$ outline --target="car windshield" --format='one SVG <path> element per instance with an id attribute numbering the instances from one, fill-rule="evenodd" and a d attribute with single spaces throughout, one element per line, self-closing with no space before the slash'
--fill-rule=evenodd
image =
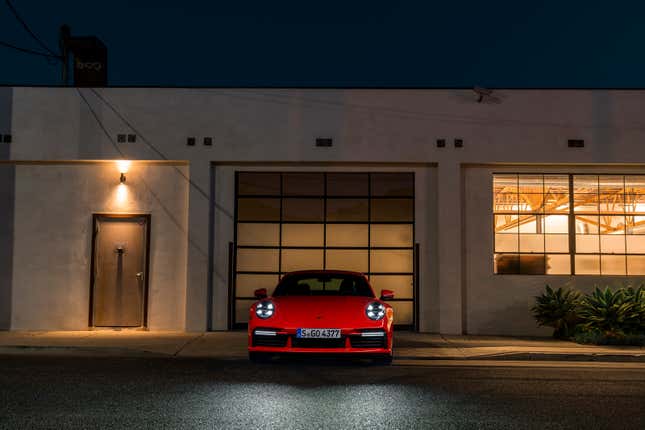
<path id="1" fill-rule="evenodd" d="M 373 297 L 373 293 L 370 287 L 364 278 L 359 276 L 347 274 L 322 274 L 320 275 L 305 274 L 286 276 L 277 286 L 273 296 L 360 296 Z"/>

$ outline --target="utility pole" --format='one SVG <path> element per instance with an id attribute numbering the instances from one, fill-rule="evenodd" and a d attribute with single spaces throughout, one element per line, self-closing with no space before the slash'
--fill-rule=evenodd
<path id="1" fill-rule="evenodd" d="M 61 77 L 62 81 L 62 85 L 66 86 L 68 85 L 69 75 L 68 66 L 69 68 L 69 53 L 68 42 L 70 37 L 71 31 L 70 27 L 65 24 L 60 27 L 59 38 L 59 47 L 61 55 L 62 65 L 62 75 Z"/>

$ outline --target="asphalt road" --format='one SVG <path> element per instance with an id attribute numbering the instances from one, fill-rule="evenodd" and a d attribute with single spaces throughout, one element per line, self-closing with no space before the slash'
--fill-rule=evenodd
<path id="1" fill-rule="evenodd" d="M 431 362 L 414 365 L 373 366 L 366 363 L 289 360 L 257 365 L 242 361 L 225 361 L 167 358 L 122 358 L 18 356 L 0 357 L 0 428 L 22 429 L 33 428 L 203 428 L 357 429 L 364 428 L 413 429 L 548 429 L 645 428 L 645 369 L 528 367 L 508 367 L 444 366 Z"/>

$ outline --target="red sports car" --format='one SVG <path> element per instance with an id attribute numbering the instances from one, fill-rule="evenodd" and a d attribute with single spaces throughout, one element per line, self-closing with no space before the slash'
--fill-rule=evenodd
<path id="1" fill-rule="evenodd" d="M 277 353 L 356 354 L 373 358 L 388 365 L 392 360 L 393 320 L 393 309 L 384 300 L 393 298 L 393 291 L 382 290 L 378 299 L 365 275 L 356 272 L 323 270 L 291 272 L 282 278 L 271 296 L 267 296 L 267 289 L 256 290 L 255 294 L 259 301 L 251 305 L 248 328 L 248 346 L 249 356 L 252 361 L 263 361 Z"/>

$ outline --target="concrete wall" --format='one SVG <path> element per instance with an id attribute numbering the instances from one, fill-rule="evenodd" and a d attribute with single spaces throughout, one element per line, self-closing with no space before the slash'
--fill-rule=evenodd
<path id="1" fill-rule="evenodd" d="M 224 328 L 227 287 L 224 277 L 228 263 L 221 255 L 231 233 L 232 181 L 218 167 L 212 175 L 211 164 L 245 167 L 247 162 L 316 163 L 342 163 L 358 165 L 362 163 L 433 163 L 438 167 L 427 172 L 435 183 L 426 194 L 428 211 L 417 217 L 417 229 L 422 223 L 438 245 L 423 247 L 438 264 L 430 275 L 422 274 L 423 283 L 434 278 L 435 286 L 421 291 L 422 329 L 447 333 L 539 332 L 525 319 L 510 327 L 501 316 L 506 308 L 517 317 L 544 281 L 543 277 L 490 277 L 492 256 L 486 240 L 493 233 L 473 223 L 469 214 L 474 208 L 479 220 L 490 216 L 490 192 L 472 196 L 467 183 L 470 172 L 461 166 L 477 163 L 552 163 L 605 166 L 623 163 L 645 163 L 642 147 L 645 135 L 642 113 L 645 103 L 645 91 L 537 90 L 495 90 L 502 103 L 477 103 L 473 90 L 166 89 L 130 88 L 89 89 L 24 87 L 13 89 L 11 159 L 18 160 L 115 159 L 123 152 L 128 159 L 160 159 L 159 151 L 168 159 L 189 161 L 192 185 L 188 194 L 188 236 L 186 284 L 185 327 L 195 331 L 209 327 Z M 81 91 L 113 140 L 120 133 L 138 133 L 137 142 L 120 144 L 117 152 L 77 92 Z M 333 148 L 317 148 L 314 144 L 316 137 L 334 138 Z M 584 149 L 567 148 L 567 139 L 585 139 Z M 185 146 L 188 136 L 197 138 L 197 146 Z M 446 148 L 437 148 L 434 141 L 446 138 Z M 202 138 L 213 137 L 213 146 L 203 146 Z M 453 147 L 454 138 L 463 139 L 463 148 Z M 525 290 L 514 288 L 519 284 L 535 285 Z M 217 193 L 213 198 L 209 196 L 213 182 Z M 491 186 L 488 179 L 476 187 Z M 515 298 L 508 300 L 495 298 L 505 295 Z"/>
<path id="2" fill-rule="evenodd" d="M 13 259 L 13 227 L 14 205 L 14 166 L 10 164 L 0 164 L 0 330 L 10 329 L 11 319 L 12 271 Z M 11 134 L 12 106 L 13 88 L 0 88 L 0 135 Z M 10 145 L 0 141 L 0 162 L 10 159 Z"/>
<path id="3" fill-rule="evenodd" d="M 494 166 L 464 167 L 465 189 L 465 235 L 464 246 L 462 250 L 465 270 L 465 331 L 470 334 L 523 335 L 550 335 L 553 329 L 537 327 L 529 309 L 534 303 L 534 297 L 543 292 L 546 284 L 556 288 L 568 286 L 589 293 L 596 286 L 617 286 L 629 281 L 638 284 L 645 281 L 645 277 L 575 275 L 577 276 L 545 275 L 540 276 L 526 275 L 497 275 L 493 274 L 494 236 L 492 172 L 529 173 L 583 173 L 616 174 L 645 173 L 645 167 L 567 166 L 537 166 Z"/>
<path id="4" fill-rule="evenodd" d="M 90 268 L 93 213 L 151 213 L 151 229 L 148 324 L 151 329 L 184 329 L 187 240 L 187 209 L 188 187 L 174 169 L 178 168 L 186 175 L 186 166 L 133 163 L 127 175 L 126 194 L 119 190 L 119 171 L 114 162 L 98 163 L 63 163 L 43 164 L 21 163 L 16 166 L 16 180 L 13 265 L 12 329 L 39 329 L 82 330 L 88 327 Z"/>

